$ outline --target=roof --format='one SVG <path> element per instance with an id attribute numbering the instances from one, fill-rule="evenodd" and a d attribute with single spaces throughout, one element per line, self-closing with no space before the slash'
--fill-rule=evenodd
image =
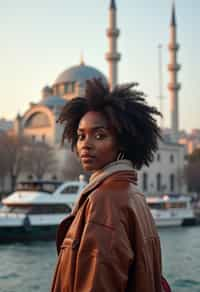
<path id="1" fill-rule="evenodd" d="M 107 80 L 103 73 L 102 73 L 97 69 L 91 66 L 86 66 L 83 62 L 82 64 L 75 66 L 71 67 L 60 74 L 57 78 L 54 83 L 54 85 L 65 83 L 78 82 L 83 85 L 86 81 L 87 80 L 95 78 L 100 78 L 104 82 L 107 84 Z"/>
<path id="2" fill-rule="evenodd" d="M 51 108 L 56 106 L 61 107 L 65 105 L 66 104 L 66 100 L 58 96 L 51 96 L 47 97 L 43 99 L 42 100 L 40 103 L 40 104 L 48 107 Z"/>

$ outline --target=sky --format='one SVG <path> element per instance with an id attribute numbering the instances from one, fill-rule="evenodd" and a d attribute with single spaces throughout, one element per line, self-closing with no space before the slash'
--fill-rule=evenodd
<path id="1" fill-rule="evenodd" d="M 72 66 L 80 63 L 80 56 L 83 52 L 85 64 L 96 67 L 107 76 L 108 68 L 105 58 L 105 54 L 108 50 L 108 41 L 106 37 L 106 30 L 108 26 L 108 10 L 111 0 L 87 0 L 83 1 L 77 0 L 18 0 L 0 0 L 0 99 L 1 103 L 0 110 L 0 118 L 14 119 L 17 113 L 23 114 L 29 107 L 30 102 L 39 102 L 41 98 L 41 91 L 44 86 L 53 84 L 58 75 L 63 71 Z M 159 52 L 158 45 L 162 43 L 162 57 L 163 101 L 164 127 L 170 127 L 169 96 L 167 85 L 169 78 L 167 67 L 169 60 L 169 53 L 167 47 L 169 40 L 169 27 L 171 15 L 172 0 L 116 0 L 118 17 L 118 26 L 121 32 L 118 42 L 118 50 L 122 56 L 119 66 L 119 83 L 136 81 L 140 84 L 138 88 L 146 93 L 148 103 L 159 108 L 160 104 L 159 98 Z M 180 48 L 178 55 L 178 63 L 182 66 L 179 72 L 178 79 L 182 86 L 179 92 L 179 128 L 189 131 L 193 128 L 200 128 L 200 76 L 199 72 L 200 66 L 200 0 L 176 0 L 177 37 Z"/>

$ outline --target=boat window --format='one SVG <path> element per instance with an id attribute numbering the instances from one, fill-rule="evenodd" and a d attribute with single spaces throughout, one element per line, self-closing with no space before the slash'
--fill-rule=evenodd
<path id="1" fill-rule="evenodd" d="M 149 207 L 153 209 L 159 209 L 157 210 L 165 209 L 165 205 L 161 202 L 162 203 L 158 203 L 154 202 L 156 203 L 148 203 Z"/>
<path id="2" fill-rule="evenodd" d="M 4 213 L 21 214 L 50 214 L 69 213 L 71 210 L 71 208 L 65 204 L 59 204 L 55 205 L 55 204 L 53 205 L 38 205 L 32 206 L 28 205 L 20 206 L 4 206 L 0 209 L 0 213 Z"/>
<path id="3" fill-rule="evenodd" d="M 32 182 L 28 181 L 30 182 L 22 182 L 18 183 L 17 188 L 16 186 L 16 191 L 37 191 L 49 193 L 53 193 L 61 183 L 55 182 Z"/>
<path id="4" fill-rule="evenodd" d="M 55 204 L 53 205 L 42 205 L 32 206 L 31 211 L 30 209 L 30 214 L 52 214 L 63 213 L 67 213 L 71 211 L 71 208 L 68 206 L 64 204 L 60 204 L 56 205 Z"/>
<path id="5" fill-rule="evenodd" d="M 79 186 L 73 185 L 69 186 L 68 186 L 65 188 L 64 189 L 61 193 L 62 194 L 76 194 L 78 192 L 79 188 Z"/>
<path id="6" fill-rule="evenodd" d="M 187 207 L 187 203 L 185 202 L 166 202 L 166 208 L 186 208 Z"/>
<path id="7" fill-rule="evenodd" d="M 17 214 L 24 214 L 25 212 L 25 214 L 29 213 L 30 209 L 30 206 L 23 206 L 21 207 L 16 207 L 12 208 L 11 212 Z"/>
<path id="8" fill-rule="evenodd" d="M 0 209 L 0 213 L 6 213 L 21 214 L 28 213 L 30 210 L 30 206 L 4 206 Z"/>
<path id="9" fill-rule="evenodd" d="M 4 206 L 0 208 L 0 213 L 7 213 L 11 211 L 12 207 Z"/>
<path id="10" fill-rule="evenodd" d="M 151 209 L 155 209 L 159 210 L 164 209 L 162 210 L 167 209 L 176 209 L 187 208 L 187 202 L 162 202 L 156 203 L 158 202 L 149 203 L 148 201 L 148 204 Z"/>

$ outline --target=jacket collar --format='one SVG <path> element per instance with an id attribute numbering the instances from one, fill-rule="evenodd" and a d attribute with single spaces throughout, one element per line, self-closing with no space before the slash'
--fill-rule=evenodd
<path id="1" fill-rule="evenodd" d="M 103 168 L 93 173 L 90 178 L 89 183 L 82 191 L 76 204 L 71 214 L 75 215 L 82 204 L 85 200 L 89 193 L 99 185 L 108 177 L 114 174 L 114 173 L 123 172 L 129 173 L 129 179 L 131 175 L 131 180 L 133 181 L 136 186 L 137 184 L 137 173 L 135 169 L 133 167 L 131 161 L 127 160 L 123 159 L 125 160 L 120 160 L 112 162 L 108 164 Z"/>

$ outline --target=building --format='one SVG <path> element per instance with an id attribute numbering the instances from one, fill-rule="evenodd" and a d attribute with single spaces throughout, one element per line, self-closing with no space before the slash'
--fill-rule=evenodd
<path id="1" fill-rule="evenodd" d="M 182 134 L 179 139 L 179 143 L 185 145 L 185 146 L 187 150 L 187 154 L 191 154 L 195 149 L 200 149 L 200 129 L 192 129 L 190 133 L 182 133 Z"/>
<path id="2" fill-rule="evenodd" d="M 86 80 L 93 78 L 98 78 L 102 79 L 106 84 L 107 82 L 106 77 L 99 71 L 93 67 L 87 66 L 82 62 L 80 65 L 74 66 L 66 70 L 59 75 L 54 83 L 51 87 L 47 86 L 43 88 L 42 92 L 42 96 L 40 102 L 36 104 L 31 103 L 29 109 L 21 116 L 18 115 L 16 119 L 14 124 L 15 130 L 18 135 L 24 135 L 29 138 L 34 142 L 38 141 L 42 141 L 47 143 L 52 146 L 60 144 L 61 138 L 62 128 L 56 121 L 61 110 L 67 101 L 77 96 L 84 96 Z"/>
<path id="3" fill-rule="evenodd" d="M 97 69 L 91 66 L 87 66 L 82 59 L 80 64 L 67 69 L 58 76 L 52 86 L 46 86 L 42 91 L 42 97 L 39 103 L 30 105 L 29 109 L 21 116 L 17 115 L 14 125 L 15 134 L 28 136 L 33 142 L 40 141 L 46 142 L 55 148 L 61 162 L 63 164 L 63 149 L 58 148 L 61 138 L 62 127 L 56 123 L 56 121 L 61 109 L 66 102 L 77 96 L 84 96 L 85 92 L 85 84 L 87 79 L 96 78 L 101 78 L 106 84 L 107 82 L 112 90 L 118 82 L 118 63 L 121 57 L 117 49 L 117 40 L 120 34 L 117 24 L 117 9 L 115 1 L 111 0 L 109 10 L 109 27 L 107 30 L 107 34 L 109 45 L 109 50 L 106 55 L 106 59 L 108 63 L 108 79 Z M 170 57 L 170 63 L 168 68 L 170 73 L 170 84 L 169 82 L 170 98 L 171 126 L 172 134 L 167 137 L 164 143 L 160 141 L 159 150 L 156 157 L 150 167 L 144 167 L 139 173 L 139 188 L 147 194 L 160 194 L 164 192 L 177 193 L 182 193 L 187 191 L 182 175 L 185 162 L 185 146 L 177 143 L 178 121 L 178 93 L 180 86 L 177 80 L 177 74 L 180 67 L 177 63 L 177 54 L 179 47 L 177 43 L 177 29 L 175 12 L 175 8 L 173 4 L 172 11 L 172 15 L 170 29 L 170 41 L 169 45 Z"/>
<path id="4" fill-rule="evenodd" d="M 10 121 L 3 118 L 1 118 L 0 121 L 0 132 L 2 132 L 7 131 L 13 127 L 13 121 Z"/>
<path id="5" fill-rule="evenodd" d="M 169 142 L 165 141 L 164 143 L 160 141 L 159 145 L 159 149 L 156 154 L 153 161 L 149 167 L 143 167 L 139 174 L 139 188 L 147 195 L 160 195 L 164 193 L 170 194 L 174 194 L 187 193 L 187 187 L 184 181 L 184 167 L 186 163 L 185 156 L 185 146 L 177 143 Z"/>

